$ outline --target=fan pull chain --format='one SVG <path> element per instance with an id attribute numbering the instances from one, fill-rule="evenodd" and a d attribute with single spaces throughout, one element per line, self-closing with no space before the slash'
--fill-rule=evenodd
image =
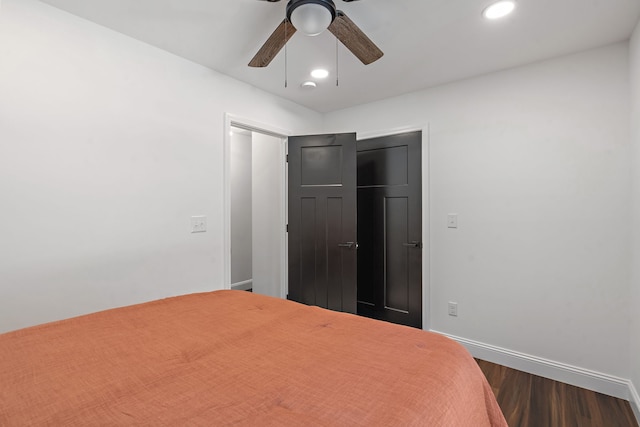
<path id="1" fill-rule="evenodd" d="M 338 43 L 338 39 L 336 36 L 336 87 L 339 87 L 339 57 L 338 52 L 339 54 L 338 47 L 339 49 Z"/>
<path id="2" fill-rule="evenodd" d="M 287 41 L 287 36 L 288 22 L 289 21 L 285 22 L 285 28 L 284 35 L 285 33 L 284 39 L 285 43 L 284 47 L 285 51 L 285 68 L 284 72 L 285 76 L 284 87 L 287 88 L 288 86 L 288 62 Z"/>

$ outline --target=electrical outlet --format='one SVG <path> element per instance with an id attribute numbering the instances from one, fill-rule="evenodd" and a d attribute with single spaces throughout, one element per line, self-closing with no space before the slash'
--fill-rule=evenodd
<path id="1" fill-rule="evenodd" d="M 206 216 L 192 216 L 191 219 L 191 233 L 197 233 L 206 232 L 207 228 Z"/>
<path id="2" fill-rule="evenodd" d="M 458 313 L 458 304 L 455 302 L 449 302 L 448 305 L 448 312 L 449 316 L 452 316 L 457 317 Z"/>

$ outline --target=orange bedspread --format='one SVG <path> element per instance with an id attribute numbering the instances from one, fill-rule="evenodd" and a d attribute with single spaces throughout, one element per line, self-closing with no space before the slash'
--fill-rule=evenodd
<path id="1" fill-rule="evenodd" d="M 484 376 L 470 355 L 458 344 L 437 334 L 239 291 L 220 291 L 173 298 L 88 315 L 0 335 L 0 426 L 53 425 L 147 425 L 354 426 L 507 426 Z"/>

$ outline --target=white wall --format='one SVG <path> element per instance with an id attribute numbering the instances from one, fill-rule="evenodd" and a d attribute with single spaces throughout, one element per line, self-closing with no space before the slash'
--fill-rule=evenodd
<path id="1" fill-rule="evenodd" d="M 632 215 L 633 221 L 632 260 L 631 289 L 631 308 L 630 312 L 631 320 L 631 379 L 635 388 L 635 408 L 640 419 L 640 398 L 637 394 L 640 390 L 640 22 L 633 35 L 630 45 L 631 106 L 631 141 L 633 149 L 632 154 L 633 178 L 633 189 L 632 200 L 633 204 Z"/>
<path id="2" fill-rule="evenodd" d="M 623 43 L 575 55 L 489 75 L 325 115 L 325 132 L 353 131 L 366 132 L 430 123 L 431 328 L 464 338 L 624 378 L 629 378 L 629 270 L 630 180 L 628 46 Z M 446 228 L 446 213 L 459 213 L 459 229 Z M 459 317 L 447 316 L 447 301 L 458 301 Z"/>
<path id="3" fill-rule="evenodd" d="M 223 282 L 223 129 L 225 112 L 300 133 L 316 133 L 321 126 L 321 115 L 160 50 L 33 0 L 3 0 L 0 16 L 0 313 L 0 332 L 89 312 L 174 295 L 222 288 Z M 190 218 L 193 214 L 208 216 L 208 233 L 190 234 Z"/>
<path id="4" fill-rule="evenodd" d="M 252 158 L 252 194 L 253 208 L 252 221 L 253 237 L 252 241 L 253 251 L 253 292 L 278 297 L 286 297 L 281 293 L 282 273 L 282 261 L 285 256 L 282 246 L 284 205 L 283 206 L 284 180 L 283 160 L 284 152 L 282 139 L 253 131 L 252 136 L 253 153 Z"/>
<path id="5" fill-rule="evenodd" d="M 230 143 L 230 173 L 231 247 L 231 285 L 252 280 L 252 141 L 251 132 L 234 129 Z"/>

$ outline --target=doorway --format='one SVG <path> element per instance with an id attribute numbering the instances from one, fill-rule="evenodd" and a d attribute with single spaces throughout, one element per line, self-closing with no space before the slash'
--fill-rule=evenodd
<path id="1" fill-rule="evenodd" d="M 282 286 L 285 280 L 282 261 L 285 256 L 285 250 L 282 244 L 283 224 L 286 220 L 285 203 L 284 174 L 282 170 L 282 160 L 284 147 L 286 140 L 281 136 L 263 133 L 255 129 L 235 126 L 231 126 L 229 133 L 229 184 L 230 230 L 229 235 L 230 279 L 230 288 L 237 290 L 250 290 L 255 293 L 283 298 Z"/>
<path id="2" fill-rule="evenodd" d="M 380 131 L 357 133 L 358 141 L 390 135 L 394 135 L 418 131 L 422 132 L 421 173 L 423 195 L 422 200 L 422 238 L 423 246 L 421 251 L 422 265 L 422 328 L 426 330 L 430 329 L 430 308 L 429 304 L 430 286 L 430 228 L 429 185 L 429 125 L 413 125 Z M 224 182 L 223 210 L 224 214 L 224 250 L 223 255 L 224 277 L 223 286 L 226 290 L 231 288 L 231 259 L 230 240 L 231 223 L 230 200 L 230 130 L 232 126 L 238 126 L 281 138 L 285 141 L 287 137 L 294 134 L 289 130 L 275 127 L 271 125 L 225 113 L 224 150 L 224 166 L 223 170 Z M 285 162 L 287 147 L 286 141 L 282 146 L 281 155 L 281 162 L 282 184 L 285 194 L 282 204 L 283 208 L 283 215 L 281 225 L 281 271 L 283 276 L 281 284 L 280 297 L 285 298 L 288 294 L 288 242 L 286 228 L 288 222 L 286 204 L 287 196 L 287 163 Z M 345 251 L 350 249 L 345 247 Z"/>

